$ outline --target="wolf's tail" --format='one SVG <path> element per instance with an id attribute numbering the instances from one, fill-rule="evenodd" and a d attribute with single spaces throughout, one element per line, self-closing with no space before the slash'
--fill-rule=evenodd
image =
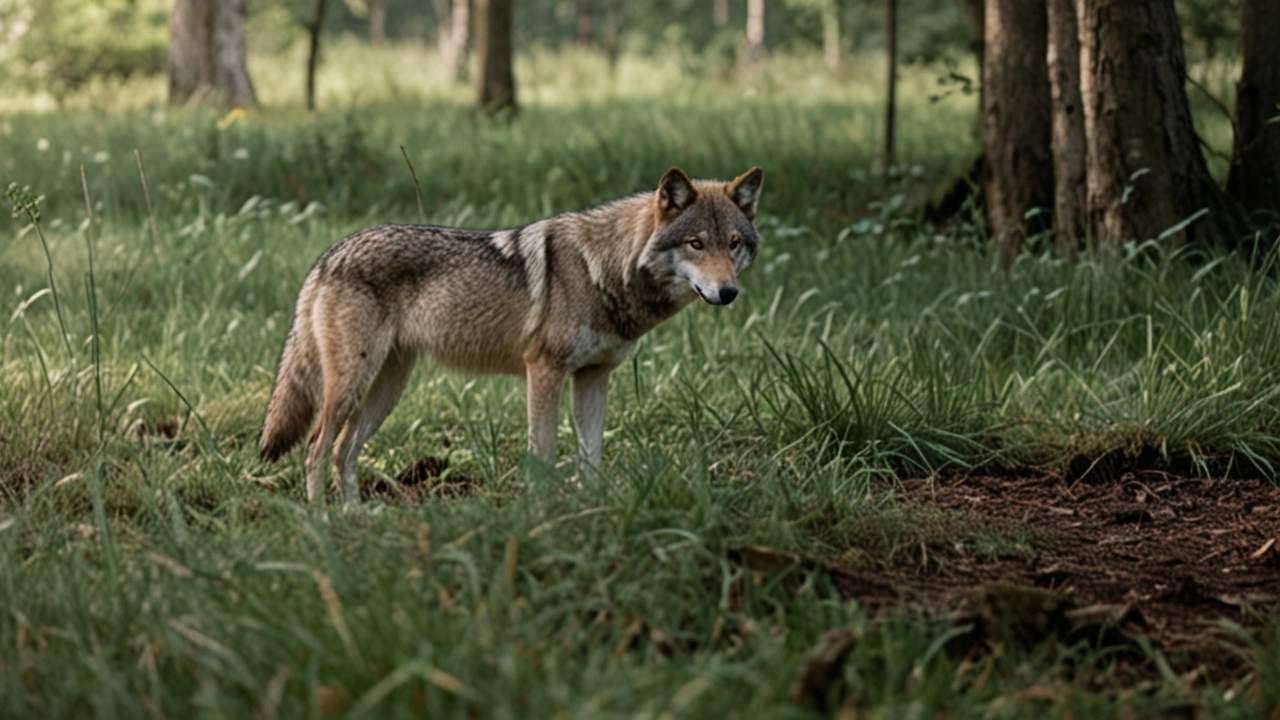
<path id="1" fill-rule="evenodd" d="M 317 343 L 311 331 L 296 316 L 286 340 L 259 443 L 259 454 L 265 461 L 274 462 L 300 442 L 308 430 L 316 413 L 322 382 Z"/>

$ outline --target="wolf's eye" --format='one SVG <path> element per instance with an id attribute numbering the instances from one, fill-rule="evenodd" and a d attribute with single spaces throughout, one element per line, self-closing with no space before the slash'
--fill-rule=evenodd
<path id="1" fill-rule="evenodd" d="M 700 251 L 704 249 L 704 244 L 698 237 L 692 237 L 686 240 L 686 244 L 694 250 Z"/>
<path id="2" fill-rule="evenodd" d="M 729 247 L 731 251 L 735 251 L 740 247 L 742 242 L 740 238 L 735 237 L 730 240 Z"/>

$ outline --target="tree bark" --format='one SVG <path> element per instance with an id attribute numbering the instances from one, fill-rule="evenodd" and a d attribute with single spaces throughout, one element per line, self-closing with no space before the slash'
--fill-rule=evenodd
<path id="1" fill-rule="evenodd" d="M 1051 148 L 1051 107 L 1047 65 L 1047 13 L 1044 3 L 1024 0 L 987 0 L 985 9 L 984 116 L 985 144 L 988 168 L 983 183 L 989 232 L 999 242 L 1002 267 L 1009 268 L 1021 251 L 1024 235 L 1039 229 L 1036 223 L 1027 224 L 1026 216 L 1034 207 L 1050 207 L 1053 200 L 1053 169 Z"/>
<path id="2" fill-rule="evenodd" d="M 823 51 L 824 63 L 829 71 L 833 73 L 838 71 L 840 63 L 840 11 L 839 0 L 826 0 L 823 10 Z"/>
<path id="3" fill-rule="evenodd" d="M 884 0 L 885 4 L 886 62 L 887 66 L 886 89 L 886 97 L 881 162 L 884 174 L 884 183 L 888 185 L 891 169 L 895 162 L 896 95 L 897 53 L 897 0 Z"/>
<path id="4" fill-rule="evenodd" d="M 315 111 L 315 76 L 320 48 L 320 39 L 326 6 L 325 0 L 314 0 L 313 13 L 313 20 L 309 27 L 309 49 L 306 73 L 306 107 L 308 111 Z"/>
<path id="5" fill-rule="evenodd" d="M 624 10 L 622 0 L 607 0 L 607 4 L 603 42 L 603 47 L 611 67 L 616 66 L 620 55 L 620 44 L 621 34 L 624 17 Z"/>
<path id="6" fill-rule="evenodd" d="M 728 0 L 713 0 L 713 21 L 715 29 L 722 29 L 728 25 L 729 19 L 729 5 Z"/>
<path id="7" fill-rule="evenodd" d="M 1238 86 L 1235 113 L 1235 135 L 1232 163 L 1228 172 L 1226 186 L 1228 194 L 1259 222 L 1280 225 L 1280 122 L 1272 122 L 1280 113 L 1280 53 L 1275 44 L 1280 35 L 1280 3 L 1275 0 L 1245 0 L 1242 8 L 1241 39 L 1242 75 Z"/>
<path id="8" fill-rule="evenodd" d="M 984 35 L 985 31 L 985 0 L 961 0 L 960 5 L 973 30 L 969 46 L 975 57 L 977 66 L 977 77 L 979 81 L 975 83 L 977 95 L 977 105 L 980 109 L 984 107 L 984 86 L 980 79 L 984 77 L 985 47 Z M 974 127 L 974 136 L 981 141 L 983 134 L 983 115 L 979 111 Z"/>
<path id="9" fill-rule="evenodd" d="M 1054 174 L 1054 209 L 1053 220 L 1056 252 L 1059 256 L 1072 262 L 1076 260 L 1084 226 L 1086 204 L 1086 143 L 1080 91 L 1080 44 L 1075 11 L 1075 0 L 1048 0 L 1048 42 L 1047 59 L 1051 93 L 1052 127 L 1052 147 Z"/>
<path id="10" fill-rule="evenodd" d="M 593 26 L 593 0 L 575 0 L 575 20 L 576 42 L 581 47 L 587 47 L 593 44 Z"/>
<path id="11" fill-rule="evenodd" d="M 437 21 L 437 39 L 438 47 L 447 76 L 454 82 L 461 82 L 465 79 L 467 54 L 466 50 L 469 37 L 470 13 L 470 0 L 433 0 L 433 6 Z"/>
<path id="12" fill-rule="evenodd" d="M 171 103 L 182 103 L 200 94 L 206 94 L 212 90 L 212 45 L 215 4 L 207 0 L 176 0 L 169 16 L 169 44 L 168 53 L 169 99 Z"/>
<path id="13" fill-rule="evenodd" d="M 385 42 L 386 38 L 386 0 L 367 0 L 369 27 L 369 39 L 372 44 L 381 44 Z"/>
<path id="14" fill-rule="evenodd" d="M 1175 247 L 1191 242 L 1240 238 L 1244 231 L 1243 217 L 1211 178 L 1199 147 L 1184 87 L 1185 67 L 1182 38 L 1173 0 L 1078 0 L 1077 13 L 1081 45 L 1081 86 L 1087 144 L 1087 231 L 1093 242 L 1118 245 L 1128 240 L 1166 239 Z"/>
<path id="15" fill-rule="evenodd" d="M 244 33 L 244 0 L 176 0 L 169 16 L 169 100 L 175 104 L 210 99 L 238 106 L 256 105 L 256 95 L 247 70 L 247 56 Z"/>
<path id="16" fill-rule="evenodd" d="M 765 0 L 747 0 L 746 38 L 747 44 L 747 64 L 755 64 L 763 60 L 765 55 Z"/>
<path id="17" fill-rule="evenodd" d="M 466 71 L 467 49 L 470 25 L 470 0 L 453 0 L 451 11 L 450 57 L 447 67 L 454 82 L 460 82 L 465 79 Z"/>
<path id="18" fill-rule="evenodd" d="M 491 116 L 504 112 L 514 112 L 517 108 L 512 63 L 512 0 L 476 0 L 476 51 L 479 62 L 478 92 L 477 103 L 481 111 Z"/>

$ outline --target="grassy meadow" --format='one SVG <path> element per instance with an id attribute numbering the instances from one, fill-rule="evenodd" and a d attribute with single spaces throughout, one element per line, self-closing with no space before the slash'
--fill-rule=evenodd
<path id="1" fill-rule="evenodd" d="M 815 717 L 788 697 L 790 684 L 821 633 L 845 626 L 860 636 L 841 677 L 856 717 L 1134 716 L 1184 704 L 1223 717 L 1258 717 L 1280 701 L 1276 624 L 1233 645 L 1253 669 L 1242 689 L 1185 681 L 1152 646 L 1144 662 L 1160 670 L 1137 686 L 1124 681 L 1111 654 L 1087 645 L 1005 649 L 973 663 L 942 651 L 956 630 L 942 619 L 912 612 L 876 616 L 841 595 L 824 572 L 796 567 L 764 575 L 731 560 L 736 548 L 754 545 L 801 553 L 841 567 L 929 569 L 927 548 L 962 545 L 981 555 L 1030 554 L 1045 538 L 999 533 L 964 516 L 898 503 L 897 480 L 972 472 L 1087 473 L 1094 463 L 1148 462 L 1183 473 L 1274 478 L 1280 457 L 1280 257 L 1182 256 L 1149 243 L 1068 266 L 1048 257 L 1046 238 L 1003 274 L 976 218 L 938 230 L 914 220 L 914 209 L 974 154 L 975 98 L 938 83 L 942 67 L 908 67 L 903 74 L 897 167 L 878 168 L 880 61 L 853 57 L 838 77 L 825 74 L 817 57 L 781 56 L 750 78 L 711 64 L 625 57 L 615 71 L 591 54 L 533 52 L 516 67 L 523 110 L 513 123 L 476 119 L 467 89 L 447 85 L 428 49 L 334 44 L 320 77 L 319 114 L 300 111 L 301 58 L 251 60 L 265 108 L 242 114 L 163 106 L 163 78 L 90 89 L 55 111 L 37 97 L 5 99 L 0 123 L 0 176 L 43 200 L 0 224 L 0 656 L 0 717 L 206 717 Z M 757 164 L 765 168 L 760 253 L 732 308 L 693 307 L 652 332 L 614 375 L 601 474 L 576 477 L 569 415 L 561 416 L 561 465 L 525 473 L 524 385 L 519 379 L 462 377 L 425 365 L 360 460 L 367 511 L 315 513 L 304 503 L 299 455 L 272 467 L 256 458 L 256 439 L 295 295 L 309 265 L 331 242 L 363 226 L 420 219 L 403 147 L 418 174 L 427 223 L 481 227 L 509 226 L 652 187 L 671 164 L 697 177 L 731 177 Z M 445 482 L 479 489 L 461 498 L 422 496 L 400 486 L 395 476 L 426 455 L 448 462 Z"/>

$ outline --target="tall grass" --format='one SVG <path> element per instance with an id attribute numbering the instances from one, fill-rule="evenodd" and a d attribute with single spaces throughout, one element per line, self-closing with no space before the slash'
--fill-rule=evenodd
<path id="1" fill-rule="evenodd" d="M 961 99 L 928 102 L 929 69 L 914 69 L 903 104 L 903 164 L 887 196 L 876 164 L 874 87 L 857 73 L 827 81 L 801 60 L 779 59 L 771 77 L 704 81 L 627 59 L 614 79 L 599 80 L 591 58 L 527 57 L 526 109 L 513 124 L 476 120 L 450 89 L 357 100 L 313 117 L 282 107 L 239 117 L 153 107 L 118 113 L 15 114 L 0 120 L 0 173 L 41 193 L 47 258 L 29 217 L 5 221 L 0 288 L 8 288 L 0 358 L 0 645 L 13 650 L 0 671 L 0 715 L 317 715 L 584 716 L 804 716 L 787 698 L 790 680 L 821 631 L 847 625 L 861 637 L 842 676 L 862 707 L 900 715 L 1115 714 L 1124 702 L 1140 711 L 1162 702 L 1155 692 L 1123 698 L 1078 686 L 1044 703 L 1026 688 L 1074 681 L 1071 668 L 1095 668 L 1094 687 L 1118 687 L 1114 664 L 1077 647 L 992 656 L 984 670 L 963 667 L 942 651 L 951 629 L 924 617 L 873 618 L 840 597 L 822 572 L 755 573 L 730 559 L 744 545 L 763 545 L 850 567 L 919 566 L 907 549 L 969 540 L 996 553 L 1027 551 L 1025 538 L 997 538 L 962 516 L 897 506 L 887 492 L 895 477 L 1016 467 L 1069 471 L 1076 457 L 1131 456 L 1270 475 L 1280 453 L 1275 385 L 1280 349 L 1274 258 L 1223 256 L 1196 263 L 1155 248 L 1087 258 L 1072 267 L 1033 252 L 1003 274 L 973 225 L 938 232 L 912 221 L 905 208 L 966 161 L 972 108 Z M 360 461 L 365 489 L 379 499 L 367 514 L 328 517 L 303 507 L 298 463 L 264 466 L 253 449 L 293 299 L 310 262 L 339 236 L 376 222 L 417 220 L 417 205 L 400 144 L 418 169 L 429 223 L 504 226 L 651 187 L 673 163 L 699 176 L 731 176 L 756 163 L 766 167 L 761 252 L 732 308 L 694 307 L 648 335 L 614 376 L 602 473 L 578 478 L 569 464 L 524 476 L 523 384 L 510 378 L 464 378 L 425 366 Z M 395 494 L 395 476 L 414 459 L 431 454 L 480 487 L 473 497 L 418 500 Z M 1247 714 L 1257 706 L 1214 693 L 1196 696 L 1209 709 Z M 153 227 L 132 153 L 144 156 L 157 224 Z M 560 425 L 562 458 L 574 445 L 567 415 Z M 1252 652 L 1261 674 L 1274 673 L 1275 658 Z M 63 319 L 46 291 L 50 263 Z M 1159 692 L 1184 692 L 1174 677 Z"/>

